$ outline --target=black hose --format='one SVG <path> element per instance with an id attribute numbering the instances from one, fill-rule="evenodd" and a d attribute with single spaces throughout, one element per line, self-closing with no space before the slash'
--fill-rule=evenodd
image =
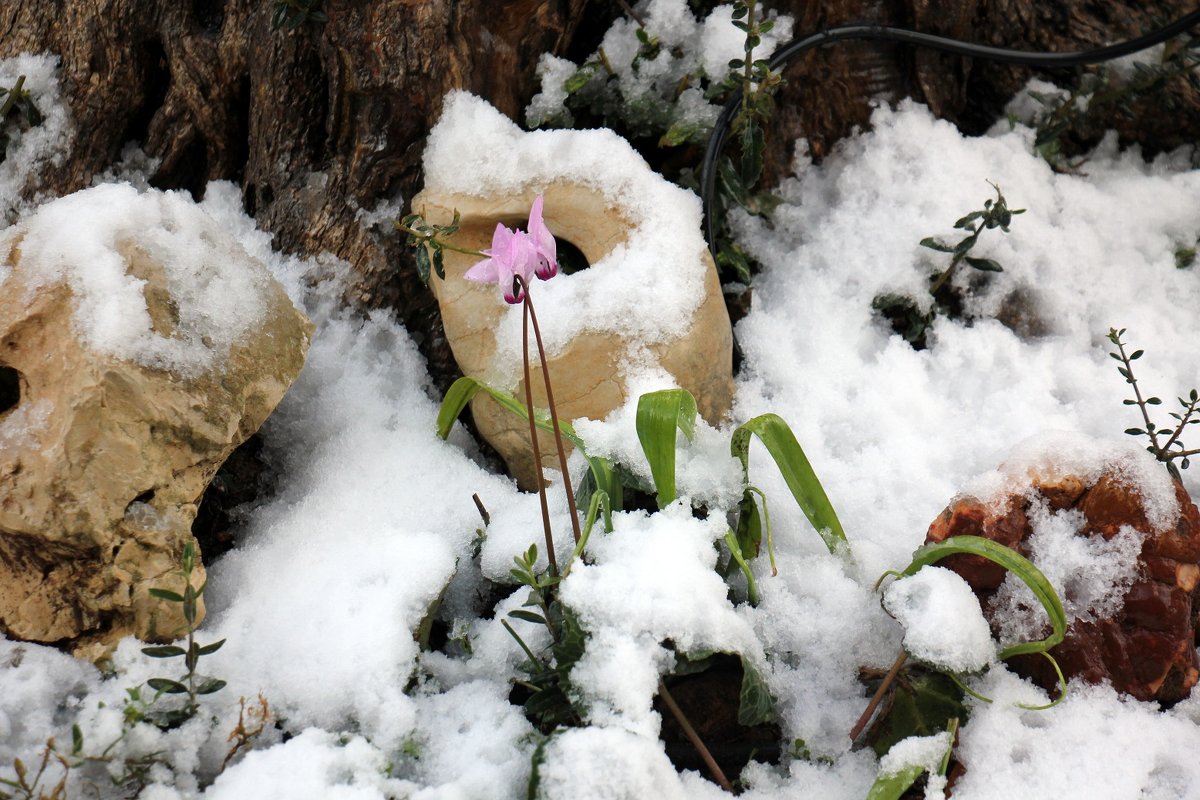
<path id="1" fill-rule="evenodd" d="M 836 42 L 858 39 L 901 42 L 965 56 L 1021 65 L 1045 67 L 1069 67 L 1104 62 L 1146 49 L 1181 34 L 1200 23 L 1200 9 L 1160 29 L 1128 41 L 1090 50 L 1070 53 L 1056 53 L 1013 50 L 971 43 L 906 29 L 873 24 L 850 24 L 832 27 L 794 40 L 777 50 L 769 60 L 770 70 L 779 70 L 794 57 L 811 49 Z M 739 86 L 724 107 L 709 138 L 702 166 L 701 189 L 706 235 L 714 262 L 717 256 L 715 239 L 716 227 L 713 210 L 716 183 L 717 163 L 729 129 L 742 104 L 743 89 Z"/>

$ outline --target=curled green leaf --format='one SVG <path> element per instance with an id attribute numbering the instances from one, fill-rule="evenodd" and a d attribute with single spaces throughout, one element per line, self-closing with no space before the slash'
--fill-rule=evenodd
<path id="1" fill-rule="evenodd" d="M 832 553 L 849 552 L 849 544 L 836 513 L 808 460 L 787 423 L 777 415 L 769 413 L 751 419 L 735 430 L 731 442 L 731 452 L 742 464 L 745 483 L 749 485 L 749 448 L 751 435 L 757 436 L 775 461 L 798 505 Z"/>

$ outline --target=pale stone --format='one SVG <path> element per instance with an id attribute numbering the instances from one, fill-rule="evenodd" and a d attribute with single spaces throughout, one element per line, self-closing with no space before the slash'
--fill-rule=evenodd
<path id="1" fill-rule="evenodd" d="M 100 658 L 120 638 L 131 633 L 146 641 L 170 641 L 185 628 L 180 606 L 149 596 L 151 587 L 183 592 L 180 561 L 202 493 L 227 455 L 261 425 L 301 370 L 313 327 L 265 268 L 212 224 L 203 235 L 223 237 L 222 243 L 256 279 L 265 308 L 261 324 L 239 339 L 208 369 L 183 373 L 147 366 L 94 349 L 78 337 L 74 294 L 68 281 L 45 282 L 46 271 L 22 256 L 22 232 L 7 236 L 0 257 L 0 388 L 0 428 L 0 632 L 12 638 L 59 644 L 89 658 Z M 165 268 L 133 240 L 116 242 L 128 273 L 146 281 L 142 291 L 155 335 L 171 338 L 180 309 L 164 282 Z M 205 577 L 199 564 L 192 577 L 198 587 Z"/>
<path id="2" fill-rule="evenodd" d="M 626 402 L 629 394 L 621 367 L 629 358 L 649 356 L 695 396 L 700 414 L 714 426 L 726 416 L 732 403 L 732 331 L 714 264 L 704 250 L 703 298 L 682 335 L 663 341 L 642 341 L 628 334 L 583 332 L 549 360 L 555 403 L 561 420 L 602 419 Z M 468 250 L 489 248 L 497 222 L 513 227 L 524 223 L 535 196 L 544 195 L 544 221 L 556 238 L 573 243 L 593 265 L 624 244 L 634 227 L 632 214 L 596 189 L 563 179 L 526 191 L 487 197 L 437 191 L 428 187 L 412 203 L 429 223 L 448 225 L 457 210 L 461 226 L 451 243 Z M 430 285 L 438 301 L 447 338 L 462 373 L 485 380 L 493 375 L 492 362 L 497 349 L 494 331 L 508 308 L 496 286 L 464 280 L 464 272 L 480 258 L 445 250 L 445 280 L 431 277 Z M 523 489 L 535 488 L 536 474 L 529 442 L 528 424 L 482 393 L 472 401 L 472 414 L 481 435 L 499 452 Z M 534 405 L 546 407 L 545 390 L 530 334 L 531 360 Z M 557 455 L 550 434 L 539 433 L 543 466 L 557 468 Z M 524 380 L 500 387 L 525 402 Z M 653 298 L 647 298 L 646 314 L 655 314 Z"/>

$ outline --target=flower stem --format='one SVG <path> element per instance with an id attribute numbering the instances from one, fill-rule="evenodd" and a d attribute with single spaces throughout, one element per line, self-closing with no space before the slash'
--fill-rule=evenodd
<path id="1" fill-rule="evenodd" d="M 533 326 L 540 364 L 542 369 L 547 400 L 568 506 L 574 541 L 578 543 L 581 537 L 580 525 L 569 471 L 555 403 L 553 397 L 548 365 L 528 285 L 522 281 L 524 292 L 524 305 Z M 529 377 L 527 368 L 526 377 L 527 394 L 530 390 L 528 383 Z"/>
<path id="2" fill-rule="evenodd" d="M 666 686 L 664 681 L 660 678 L 658 687 L 659 695 L 705 763 L 716 782 L 727 792 L 733 793 L 734 789 L 696 731 L 673 698 Z"/>
<path id="3" fill-rule="evenodd" d="M 518 276 L 515 280 L 521 283 L 526 300 L 524 307 L 522 333 L 524 342 L 522 346 L 526 400 L 532 453 L 534 461 L 535 477 L 538 489 L 548 560 L 552 575 L 557 575 L 558 571 L 545 486 L 541 474 L 542 464 L 536 429 L 535 416 L 532 394 L 528 341 L 529 323 L 532 307 L 528 301 L 528 288 Z"/>

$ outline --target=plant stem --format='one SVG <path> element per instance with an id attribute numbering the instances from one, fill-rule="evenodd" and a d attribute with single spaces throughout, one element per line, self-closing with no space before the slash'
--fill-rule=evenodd
<path id="1" fill-rule="evenodd" d="M 1161 461 L 1169 461 L 1169 458 L 1164 458 L 1164 449 L 1159 447 L 1157 436 L 1147 410 L 1147 405 L 1141 394 L 1139 386 L 1134 376 L 1131 359 L 1127 357 L 1123 343 L 1119 341 L 1119 335 L 1114 343 L 1118 348 L 1119 354 L 1125 370 L 1127 383 L 1131 386 L 1135 394 L 1135 399 L 1143 417 L 1146 432 L 1149 437 L 1155 456 Z"/>
<path id="2" fill-rule="evenodd" d="M 551 574 L 557 576 L 558 570 L 550 522 L 550 518 L 545 487 L 542 477 L 542 468 L 540 450 L 537 436 L 531 385 L 531 374 L 529 361 L 528 334 L 530 315 L 532 307 L 528 301 L 528 286 L 517 276 L 514 280 L 522 290 L 526 299 L 523 309 L 522 345 L 526 400 L 531 446 L 534 462 L 535 478 L 538 490 L 548 558 Z"/>
<path id="3" fill-rule="evenodd" d="M 659 695 L 705 763 L 714 779 L 725 791 L 733 793 L 734 789 L 715 760 L 668 690 L 664 681 L 660 678 L 658 687 Z"/>
<path id="4" fill-rule="evenodd" d="M 930 289 L 930 295 L 934 296 L 953 275 L 963 256 L 955 256 L 947 269 L 939 275 Z"/>
<path id="5" fill-rule="evenodd" d="M 522 281 L 524 289 L 524 304 L 533 326 L 540 364 L 542 369 L 547 400 L 568 506 L 574 541 L 578 543 L 581 537 L 581 532 L 576 505 L 555 403 L 553 397 L 548 365 L 528 285 Z M 529 389 L 528 382 L 529 378 L 527 369 L 526 377 L 528 393 Z"/>
<path id="6" fill-rule="evenodd" d="M 1194 403 L 1187 406 L 1175 430 L 1171 436 L 1163 446 L 1164 453 L 1169 453 L 1170 448 L 1178 439 L 1196 410 Z M 1193 454 L 1198 451 L 1187 451 L 1169 455 L 1170 458 L 1181 457 Z"/>
<path id="7" fill-rule="evenodd" d="M 745 98 L 750 98 L 753 93 L 752 87 L 753 83 L 752 79 L 753 73 L 753 48 L 745 48 L 744 53 L 744 60 L 743 93 Z M 755 20 L 756 0 L 747 0 L 746 4 L 747 12 L 746 21 L 748 30 L 746 34 L 747 40 L 755 34 L 756 24 Z M 746 108 L 745 102 L 742 109 Z"/>
<path id="8" fill-rule="evenodd" d="M 907 659 L 908 653 L 902 648 L 896 660 L 883 679 L 879 687 L 864 711 L 849 733 L 850 738 L 852 742 L 858 739 L 874 714 L 879 705 Z"/>

